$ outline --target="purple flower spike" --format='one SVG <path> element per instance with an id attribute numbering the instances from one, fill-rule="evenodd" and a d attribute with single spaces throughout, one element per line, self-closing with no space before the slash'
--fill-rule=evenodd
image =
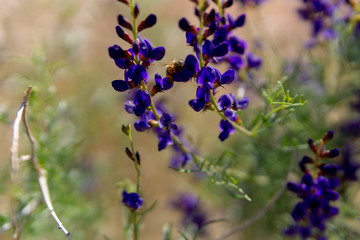
<path id="1" fill-rule="evenodd" d="M 135 193 L 127 193 L 127 192 L 125 189 L 122 194 L 123 197 L 122 202 L 124 204 L 128 207 L 133 210 L 136 210 L 140 208 L 143 204 L 143 200 L 140 195 L 141 194 Z"/>
<path id="2" fill-rule="evenodd" d="M 229 137 L 229 135 L 234 133 L 235 131 L 235 129 L 229 121 L 227 120 L 222 119 L 220 122 L 220 126 L 219 127 L 221 131 L 220 136 L 219 134 L 219 138 L 222 142 L 223 141 Z"/>
<path id="3" fill-rule="evenodd" d="M 147 28 L 149 28 L 155 25 L 157 21 L 156 15 L 152 14 L 150 14 L 146 19 L 142 20 L 138 26 L 138 32 L 139 32 Z"/>
<path id="4" fill-rule="evenodd" d="M 151 104 L 151 100 L 150 96 L 146 91 L 140 90 L 136 93 L 134 100 L 135 107 L 133 109 L 134 113 L 136 116 L 140 116 L 145 112 L 146 108 L 150 106 Z"/>

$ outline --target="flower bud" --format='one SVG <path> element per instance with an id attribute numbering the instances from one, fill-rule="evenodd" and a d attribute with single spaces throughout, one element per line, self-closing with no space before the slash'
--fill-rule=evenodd
<path id="1" fill-rule="evenodd" d="M 155 25 L 157 20 L 156 15 L 152 14 L 150 14 L 146 19 L 142 20 L 140 24 L 138 26 L 138 32 L 139 32 L 147 28 L 149 28 Z"/>

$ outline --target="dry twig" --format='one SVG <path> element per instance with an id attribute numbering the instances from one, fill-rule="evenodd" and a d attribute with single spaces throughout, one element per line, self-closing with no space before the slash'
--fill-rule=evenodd
<path id="1" fill-rule="evenodd" d="M 19 131 L 21 120 L 24 125 L 26 134 L 30 142 L 31 152 L 29 158 L 37 174 L 38 180 L 41 190 L 43 198 L 48 209 L 58 225 L 58 228 L 66 235 L 69 240 L 71 240 L 70 234 L 63 225 L 56 213 L 52 204 L 48 187 L 46 175 L 46 171 L 39 163 L 35 153 L 36 151 L 36 141 L 32 135 L 26 118 L 26 108 L 28 100 L 29 95 L 31 91 L 31 85 L 26 91 L 23 98 L 22 102 L 18 111 L 14 122 L 13 133 L 13 137 L 11 147 L 11 178 L 12 182 L 16 180 L 16 175 L 19 168 L 19 164 L 22 159 L 18 157 L 19 147 Z M 15 235 L 19 235 L 16 225 L 17 222 L 15 214 L 11 214 L 13 215 L 13 223 L 15 227 L 15 231 L 13 238 L 18 239 L 19 237 Z"/>

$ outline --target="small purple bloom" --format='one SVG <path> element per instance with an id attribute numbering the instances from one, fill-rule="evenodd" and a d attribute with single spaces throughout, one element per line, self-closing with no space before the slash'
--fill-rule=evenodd
<path id="1" fill-rule="evenodd" d="M 209 102 L 210 98 L 209 92 L 204 90 L 202 87 L 198 87 L 197 90 L 196 95 L 196 99 L 191 100 L 189 101 L 189 105 L 197 112 L 198 112 L 204 109 L 205 105 Z"/>
<path id="2" fill-rule="evenodd" d="M 221 96 L 220 97 L 218 100 L 218 107 L 220 111 L 230 108 L 232 106 L 232 102 L 230 97 L 226 94 L 225 94 Z"/>
<path id="3" fill-rule="evenodd" d="M 176 124 L 173 123 L 174 119 L 175 120 L 173 116 L 167 113 L 163 113 L 159 120 L 159 127 L 162 128 L 166 128 L 168 130 L 173 131 L 177 131 L 178 128 Z"/>
<path id="4" fill-rule="evenodd" d="M 142 58 L 149 59 L 150 62 L 154 60 L 159 61 L 157 60 L 161 60 L 164 57 L 165 53 L 165 48 L 163 47 L 159 47 L 153 48 L 150 42 L 145 38 L 140 42 L 140 53 Z"/>
<path id="5" fill-rule="evenodd" d="M 256 69 L 256 70 L 260 68 L 262 64 L 262 58 L 256 57 L 253 53 L 249 52 L 246 56 L 248 67 L 250 69 Z"/>
<path id="6" fill-rule="evenodd" d="M 130 89 L 129 83 L 128 81 L 128 77 L 127 70 L 125 70 L 124 73 L 125 80 L 116 80 L 112 81 L 112 86 L 116 91 L 123 92 Z"/>
<path id="7" fill-rule="evenodd" d="M 134 100 L 135 107 L 134 105 L 133 110 L 133 111 L 136 116 L 141 116 L 150 105 L 151 103 L 151 98 L 149 94 L 146 91 L 140 90 L 136 93 Z"/>
<path id="8" fill-rule="evenodd" d="M 158 146 L 158 151 L 160 151 L 164 149 L 169 145 L 173 143 L 171 133 L 170 135 L 170 131 L 164 130 L 162 130 L 158 132 L 157 135 L 159 141 Z"/>
<path id="9" fill-rule="evenodd" d="M 146 70 L 143 66 L 139 65 L 134 65 L 129 69 L 128 74 L 129 78 L 131 79 L 135 86 L 136 86 L 140 85 L 142 80 L 144 80 L 146 84 L 148 82 L 149 76 Z"/>
<path id="10" fill-rule="evenodd" d="M 219 138 L 222 142 L 223 141 L 229 137 L 229 135 L 234 133 L 235 131 L 235 129 L 229 121 L 227 120 L 222 119 L 220 122 L 219 129 L 220 127 L 221 132 L 219 136 Z"/>
<path id="11" fill-rule="evenodd" d="M 192 55 L 188 55 L 185 60 L 184 63 L 184 69 L 174 75 L 173 80 L 177 82 L 186 82 L 190 80 L 195 74 L 199 72 L 199 64 L 197 58 Z"/>
<path id="12" fill-rule="evenodd" d="M 141 194 L 135 193 L 127 193 L 127 192 L 125 189 L 122 193 L 123 199 L 122 198 L 122 203 L 126 205 L 128 207 L 133 210 L 136 210 L 140 208 L 143 204 L 143 200 L 140 195 Z"/>

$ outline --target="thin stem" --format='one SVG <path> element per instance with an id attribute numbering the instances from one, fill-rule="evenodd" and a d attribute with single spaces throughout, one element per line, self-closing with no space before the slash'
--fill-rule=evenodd
<path id="1" fill-rule="evenodd" d="M 134 236 L 134 240 L 137 240 L 138 238 L 138 231 L 137 216 L 137 211 L 133 211 L 133 222 L 134 228 L 133 226 L 134 231 L 133 232 Z"/>
<path id="2" fill-rule="evenodd" d="M 238 124 L 240 123 L 232 122 L 234 123 L 233 125 L 237 131 L 238 131 L 245 134 L 245 135 L 253 137 L 254 136 L 255 136 L 254 132 L 247 129 L 240 125 Z M 224 120 L 226 120 L 228 119 L 219 109 L 216 103 L 216 101 L 212 92 L 210 90 L 210 100 L 216 111 Z"/>
<path id="3" fill-rule="evenodd" d="M 204 10 L 205 0 L 202 0 L 199 7 L 200 11 L 200 19 L 199 34 L 198 41 L 199 55 L 200 69 L 202 69 L 203 68 L 205 64 L 204 63 L 202 49 L 203 34 L 204 24 L 204 16 L 203 18 Z"/>
<path id="4" fill-rule="evenodd" d="M 133 40 L 135 44 L 137 40 L 137 38 L 138 33 L 137 28 L 135 14 L 134 9 L 135 11 L 135 7 L 134 0 L 130 0 L 130 7 L 129 5 L 131 12 L 132 22 L 132 26 Z M 138 55 L 139 54 L 136 54 L 134 59 L 136 64 L 139 64 L 140 62 Z"/>
<path id="5" fill-rule="evenodd" d="M 153 113 L 157 120 L 161 119 L 160 118 L 159 114 L 157 112 L 156 108 L 155 108 L 153 99 L 149 93 L 148 89 L 145 83 L 146 82 L 142 80 L 141 83 L 142 89 L 147 92 L 150 96 L 151 102 L 150 107 Z"/>
<path id="6" fill-rule="evenodd" d="M 225 234 L 221 236 L 214 239 L 215 240 L 222 240 L 227 238 L 239 232 L 248 227 L 254 223 L 262 217 L 275 203 L 280 197 L 282 195 L 286 188 L 287 182 L 289 181 L 295 162 L 296 157 L 297 153 L 293 153 L 287 174 L 286 178 L 283 184 L 273 196 L 265 205 L 263 208 L 258 211 L 255 215 L 232 230 Z"/>

